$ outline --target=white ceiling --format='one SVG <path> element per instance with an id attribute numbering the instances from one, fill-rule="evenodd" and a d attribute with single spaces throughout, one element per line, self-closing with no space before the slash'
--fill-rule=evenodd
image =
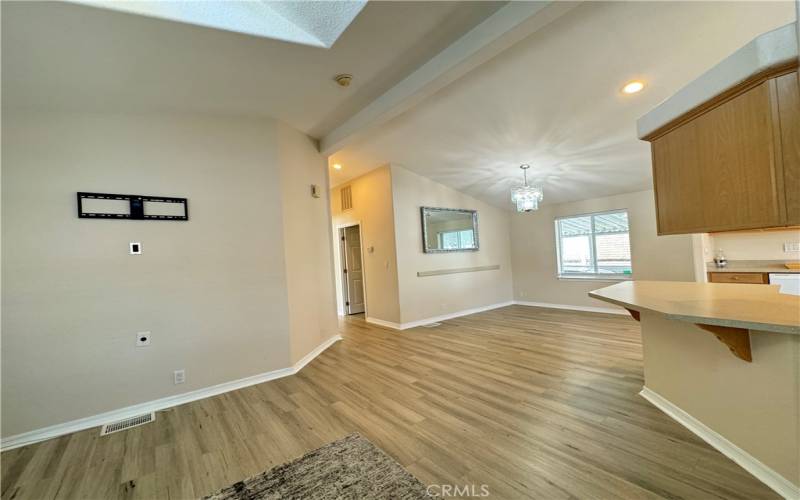
<path id="1" fill-rule="evenodd" d="M 690 2 L 588 2 L 571 11 L 401 115 L 359 137 L 358 141 L 333 155 L 330 162 L 344 165 L 341 171 L 332 170 L 332 185 L 339 184 L 381 165 L 393 163 L 495 205 L 511 209 L 509 189 L 521 180 L 518 164 L 531 163 L 532 178 L 545 184 L 545 203 L 563 202 L 635 191 L 652 187 L 649 146 L 636 138 L 636 120 L 667 97 L 757 35 L 795 20 L 794 3 Z M 648 83 L 643 93 L 629 96 L 619 93 L 623 84 L 637 77 Z"/>
<path id="2" fill-rule="evenodd" d="M 508 17 L 522 16 L 526 5 L 495 2 L 369 2 L 329 50 L 138 15 L 68 3 L 2 1 L 2 107 L 98 111 L 146 112 L 155 111 L 204 112 L 277 118 L 316 138 L 329 138 L 360 111 L 398 89 L 409 89 L 408 81 L 437 56 L 467 45 L 477 56 L 461 63 L 454 79 L 411 95 L 397 117 L 360 128 L 330 160 L 345 167 L 330 172 L 333 186 L 390 162 L 491 203 L 510 209 L 509 190 L 520 181 L 518 164 L 531 163 L 533 180 L 544 183 L 546 204 L 643 190 L 651 186 L 649 147 L 636 138 L 635 120 L 704 71 L 759 34 L 795 20 L 794 2 L 589 2 L 576 6 L 561 2 L 536 12 L 537 5 L 527 9 L 530 20 L 514 28 Z M 618 89 L 633 77 L 646 80 L 647 86 L 641 94 L 622 96 Z M 340 88 L 331 79 L 340 72 L 356 76 L 350 87 Z"/>
<path id="3" fill-rule="evenodd" d="M 99 111 L 186 111 L 275 117 L 314 137 L 321 137 L 502 6 L 503 2 L 369 2 L 329 50 L 138 15 L 61 2 L 2 2 L 2 49 L 3 107 Z M 347 89 L 337 86 L 331 78 L 340 73 L 353 73 L 354 81 Z"/>

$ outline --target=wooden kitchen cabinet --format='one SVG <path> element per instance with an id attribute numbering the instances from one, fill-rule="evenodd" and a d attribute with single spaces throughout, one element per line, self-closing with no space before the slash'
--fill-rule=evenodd
<path id="1" fill-rule="evenodd" d="M 778 106 L 784 174 L 783 178 L 787 223 L 791 225 L 800 225 L 800 85 L 797 71 L 775 78 L 778 98 Z"/>
<path id="2" fill-rule="evenodd" d="M 767 273 L 745 272 L 741 273 L 725 272 L 712 272 L 708 272 L 708 281 L 712 283 L 731 283 L 754 284 L 769 284 L 769 276 Z"/>
<path id="3" fill-rule="evenodd" d="M 651 142 L 658 234 L 679 234 L 777 227 L 800 224 L 800 104 L 797 69 L 793 67 L 749 80 L 676 119 L 644 138 Z"/>

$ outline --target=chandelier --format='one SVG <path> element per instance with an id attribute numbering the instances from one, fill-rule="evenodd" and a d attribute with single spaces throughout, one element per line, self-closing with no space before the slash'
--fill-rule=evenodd
<path id="1" fill-rule="evenodd" d="M 528 185 L 527 176 L 527 170 L 531 166 L 524 164 L 519 167 L 523 171 L 524 185 L 513 188 L 511 192 L 511 199 L 516 205 L 517 212 L 529 212 L 538 210 L 539 206 L 539 202 L 543 199 L 543 188 L 539 185 Z"/>

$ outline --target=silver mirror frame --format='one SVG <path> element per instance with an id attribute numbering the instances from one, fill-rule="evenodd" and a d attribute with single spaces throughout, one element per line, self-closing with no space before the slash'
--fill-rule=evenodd
<path id="1" fill-rule="evenodd" d="M 478 225 L 478 210 L 444 208 L 438 207 L 431 207 L 421 206 L 420 211 L 422 231 L 422 248 L 424 253 L 443 253 L 466 252 L 471 252 L 478 251 L 480 247 Z M 474 236 L 475 247 L 467 249 L 429 249 L 427 245 L 427 224 L 425 215 L 428 210 L 457 212 L 462 213 L 470 213 L 472 216 L 472 221 Z"/>

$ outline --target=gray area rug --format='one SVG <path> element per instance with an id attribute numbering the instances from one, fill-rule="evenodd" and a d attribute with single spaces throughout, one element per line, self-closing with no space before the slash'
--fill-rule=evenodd
<path id="1" fill-rule="evenodd" d="M 354 433 L 308 453 L 295 460 L 229 486 L 212 495 L 205 497 L 206 500 L 310 499 L 318 500 L 349 499 L 367 500 L 372 499 L 400 499 L 404 500 L 429 499 L 425 486 L 393 459 L 358 433 Z"/>

